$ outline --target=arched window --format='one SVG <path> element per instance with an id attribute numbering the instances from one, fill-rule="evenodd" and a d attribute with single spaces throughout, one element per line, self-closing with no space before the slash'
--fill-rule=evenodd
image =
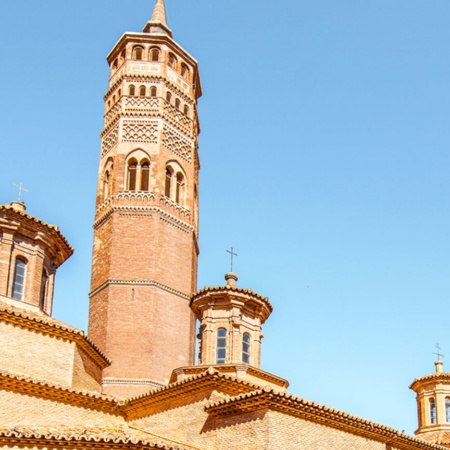
<path id="1" fill-rule="evenodd" d="M 110 178 L 110 172 L 108 169 L 105 173 L 103 183 L 103 189 L 104 199 L 108 198 L 110 189 L 109 190 Z"/>
<path id="2" fill-rule="evenodd" d="M 186 116 L 189 116 L 189 109 L 188 105 L 184 105 L 184 107 L 183 111 Z"/>
<path id="3" fill-rule="evenodd" d="M 112 99 L 113 105 L 116 101 L 116 97 L 114 94 Z"/>
<path id="4" fill-rule="evenodd" d="M 134 85 L 130 85 L 129 88 L 129 94 L 130 96 L 134 96 L 135 94 L 135 87 Z"/>
<path id="5" fill-rule="evenodd" d="M 151 97 L 156 97 L 157 95 L 157 88 L 154 86 L 153 85 L 150 89 L 150 93 Z"/>
<path id="6" fill-rule="evenodd" d="M 116 59 L 113 63 L 113 69 L 117 69 L 118 67 L 118 60 Z"/>
<path id="7" fill-rule="evenodd" d="M 143 48 L 139 46 L 133 48 L 133 59 L 138 61 L 142 60 L 143 54 Z"/>
<path id="8" fill-rule="evenodd" d="M 137 190 L 136 189 L 137 169 L 137 162 L 133 157 L 128 163 L 128 190 L 133 191 Z"/>
<path id="9" fill-rule="evenodd" d="M 173 171 L 171 167 L 167 167 L 166 169 L 165 180 L 165 196 L 169 198 L 171 197 L 171 186 Z"/>
<path id="10" fill-rule="evenodd" d="M 109 110 L 111 106 L 111 100 L 110 101 L 109 99 L 107 104 L 108 110 Z"/>
<path id="11" fill-rule="evenodd" d="M 178 109 L 180 109 L 181 103 L 181 101 L 177 98 L 175 101 L 175 107 Z"/>
<path id="12" fill-rule="evenodd" d="M 430 422 L 431 424 L 435 424 L 436 422 L 436 411 L 435 400 L 433 397 L 429 399 L 430 413 Z"/>
<path id="13" fill-rule="evenodd" d="M 47 292 L 48 276 L 44 268 L 42 275 L 41 286 L 40 296 L 40 300 L 39 304 L 41 309 L 44 309 L 46 300 Z"/>
<path id="14" fill-rule="evenodd" d="M 119 89 L 118 92 L 118 98 L 120 99 L 122 94 L 121 89 Z"/>
<path id="15" fill-rule="evenodd" d="M 166 99 L 168 103 L 171 103 L 172 95 L 170 92 L 167 92 L 166 95 Z"/>
<path id="16" fill-rule="evenodd" d="M 225 328 L 219 328 L 217 332 L 217 338 L 216 359 L 216 364 L 225 364 L 226 362 L 227 339 L 227 332 Z"/>
<path id="17" fill-rule="evenodd" d="M 181 76 L 185 78 L 188 78 L 189 76 L 189 70 L 187 66 L 183 63 L 181 65 Z"/>
<path id="18" fill-rule="evenodd" d="M 169 65 L 171 68 L 176 69 L 176 65 L 177 61 L 175 56 L 171 53 L 169 55 Z"/>
<path id="19" fill-rule="evenodd" d="M 176 189 L 175 202 L 179 204 L 183 202 L 184 198 L 184 177 L 182 173 L 178 171 L 176 178 Z"/>
<path id="20" fill-rule="evenodd" d="M 15 262 L 14 275 L 12 291 L 12 297 L 18 300 L 23 300 L 24 296 L 25 281 L 26 271 L 26 262 L 18 257 Z"/>
<path id="21" fill-rule="evenodd" d="M 154 62 L 158 62 L 159 60 L 160 52 L 159 48 L 155 47 L 150 50 L 150 60 Z"/>
<path id="22" fill-rule="evenodd" d="M 250 334 L 248 333 L 244 333 L 243 335 L 242 354 L 242 362 L 248 364 L 250 363 Z"/>
<path id="23" fill-rule="evenodd" d="M 141 191 L 149 191 L 149 187 L 150 165 L 148 161 L 141 163 Z"/>
<path id="24" fill-rule="evenodd" d="M 445 404 L 446 418 L 446 422 L 449 423 L 450 421 L 450 397 L 446 397 L 445 400 Z"/>
<path id="25" fill-rule="evenodd" d="M 143 97 L 146 95 L 146 87 L 143 85 L 141 85 L 139 89 L 139 95 Z"/>
<path id="26" fill-rule="evenodd" d="M 123 62 L 126 58 L 126 50 L 123 50 L 121 53 L 121 58 Z"/>

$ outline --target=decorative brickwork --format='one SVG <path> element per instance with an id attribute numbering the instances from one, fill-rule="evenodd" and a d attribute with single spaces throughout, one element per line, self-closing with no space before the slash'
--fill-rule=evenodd
<path id="1" fill-rule="evenodd" d="M 117 124 L 102 138 L 101 155 L 102 157 L 106 155 L 113 147 L 117 145 L 118 141 L 119 125 Z"/>
<path id="2" fill-rule="evenodd" d="M 122 138 L 124 142 L 141 142 L 157 144 L 158 140 L 157 138 L 158 134 L 158 121 L 135 121 L 133 122 L 129 121 L 125 121 L 123 125 L 123 134 Z"/>
<path id="3" fill-rule="evenodd" d="M 165 124 L 163 130 L 164 135 L 163 140 L 163 145 L 172 152 L 186 161 L 190 163 L 192 162 L 192 153 L 193 149 L 190 141 L 174 130 Z"/>

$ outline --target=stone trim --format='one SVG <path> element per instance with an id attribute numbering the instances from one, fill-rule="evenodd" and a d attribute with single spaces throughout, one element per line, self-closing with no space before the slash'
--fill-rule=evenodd
<path id="1" fill-rule="evenodd" d="M 269 388 L 265 388 L 210 404 L 205 407 L 205 411 L 212 417 L 226 417 L 258 410 L 268 410 L 275 411 L 346 432 L 384 443 L 401 450 L 436 449 L 441 450 L 446 447 L 426 442 L 389 427 L 356 417 L 342 411 L 337 410 L 285 393 L 277 392 Z"/>
<path id="2" fill-rule="evenodd" d="M 130 385 L 147 385 L 156 388 L 164 387 L 164 384 L 155 381 L 150 379 L 138 379 L 118 378 L 102 378 L 102 386 L 107 385 L 119 385 L 123 384 Z"/>
<path id="3" fill-rule="evenodd" d="M 107 280 L 102 284 L 98 287 L 89 293 L 89 298 L 97 294 L 106 287 L 110 285 L 123 285 L 154 286 L 173 294 L 185 300 L 189 300 L 190 296 L 189 295 L 176 290 L 156 281 L 152 280 L 142 280 L 122 279 L 118 279 L 112 278 Z"/>
<path id="4" fill-rule="evenodd" d="M 50 317 L 40 316 L 34 315 L 30 312 L 26 311 L 21 311 L 0 305 L 0 321 L 29 330 L 39 333 L 43 333 L 58 338 L 67 340 L 76 343 L 84 351 L 102 368 L 108 367 L 111 363 L 95 344 L 86 336 L 82 330 L 70 327 Z"/>

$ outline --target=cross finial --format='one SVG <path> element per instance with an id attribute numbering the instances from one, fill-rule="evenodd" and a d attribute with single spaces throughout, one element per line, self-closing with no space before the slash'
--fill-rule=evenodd
<path id="1" fill-rule="evenodd" d="M 433 352 L 433 354 L 437 355 L 437 360 L 440 360 L 442 356 L 443 358 L 445 355 L 441 353 L 440 352 L 441 349 L 439 344 L 435 344 L 437 345 L 435 346 L 437 350 L 437 352 Z"/>
<path id="2" fill-rule="evenodd" d="M 19 185 L 18 185 L 14 183 L 12 185 L 18 188 L 18 201 L 21 202 L 21 197 L 22 191 L 27 192 L 28 192 L 28 190 L 22 187 L 22 181 L 20 181 Z"/>
<path id="3" fill-rule="evenodd" d="M 231 270 L 229 271 L 233 272 L 233 256 L 238 256 L 236 252 L 235 254 L 233 250 L 233 247 L 231 247 L 230 250 L 226 250 L 226 252 L 230 254 L 231 260 Z"/>

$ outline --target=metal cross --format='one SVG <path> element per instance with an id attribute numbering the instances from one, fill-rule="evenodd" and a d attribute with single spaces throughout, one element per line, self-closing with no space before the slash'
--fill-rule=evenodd
<path id="1" fill-rule="evenodd" d="M 440 353 L 440 351 L 441 349 L 439 344 L 436 344 L 437 352 L 433 352 L 433 354 L 437 355 L 438 359 L 439 361 L 440 359 L 440 358 L 445 356 L 444 354 Z"/>
<path id="2" fill-rule="evenodd" d="M 233 272 L 233 256 L 238 256 L 237 254 L 233 252 L 233 248 L 232 246 L 230 250 L 226 250 L 226 252 L 230 254 L 231 258 L 231 270 L 229 271 Z"/>
<path id="3" fill-rule="evenodd" d="M 19 203 L 21 201 L 21 197 L 22 191 L 27 192 L 28 192 L 28 190 L 22 187 L 22 181 L 20 181 L 19 185 L 18 185 L 14 183 L 12 185 L 18 188 L 18 199 Z"/>

